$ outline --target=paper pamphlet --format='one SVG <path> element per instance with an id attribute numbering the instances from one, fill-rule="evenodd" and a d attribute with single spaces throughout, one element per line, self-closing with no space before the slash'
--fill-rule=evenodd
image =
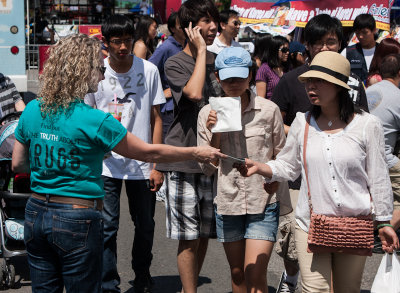
<path id="1" fill-rule="evenodd" d="M 217 111 L 217 122 L 211 131 L 212 133 L 225 132 L 238 131 L 242 130 L 241 115 L 241 102 L 240 97 L 210 97 L 209 102 L 212 110 Z"/>

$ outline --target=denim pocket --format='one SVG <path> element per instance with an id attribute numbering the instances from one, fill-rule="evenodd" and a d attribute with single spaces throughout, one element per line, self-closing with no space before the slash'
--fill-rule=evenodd
<path id="1" fill-rule="evenodd" d="M 28 209 L 26 209 L 25 212 L 24 231 L 24 240 L 25 244 L 29 243 L 32 239 L 33 241 L 33 229 L 34 223 L 36 219 L 37 213 L 36 211 L 32 211 Z"/>
<path id="2" fill-rule="evenodd" d="M 89 230 L 92 220 L 75 219 L 67 218 L 54 215 L 53 218 L 53 230 L 52 228 L 53 236 L 53 243 L 58 247 L 65 252 L 70 252 L 78 250 L 86 247 Z"/>

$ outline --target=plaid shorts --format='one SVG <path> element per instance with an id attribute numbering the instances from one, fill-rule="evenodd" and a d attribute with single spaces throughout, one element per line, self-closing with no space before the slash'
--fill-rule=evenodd
<path id="1" fill-rule="evenodd" d="M 216 238 L 216 230 L 215 217 L 213 203 L 213 177 L 208 177 L 202 174 L 196 174 L 177 172 L 166 172 L 167 189 L 165 202 L 166 210 L 166 223 L 167 237 L 172 239 L 183 240 L 192 240 L 200 238 Z"/>

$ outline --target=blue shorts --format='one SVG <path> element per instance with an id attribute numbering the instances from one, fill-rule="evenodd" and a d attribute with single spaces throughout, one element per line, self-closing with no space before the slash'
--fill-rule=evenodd
<path id="1" fill-rule="evenodd" d="M 266 241 L 276 242 L 276 238 L 279 220 L 279 211 L 280 209 L 279 202 L 277 202 L 272 204 L 266 205 L 264 213 L 258 214 L 232 215 L 221 215 L 216 213 L 216 228 L 218 241 L 223 242 L 233 242 L 245 239 L 268 240 Z"/>

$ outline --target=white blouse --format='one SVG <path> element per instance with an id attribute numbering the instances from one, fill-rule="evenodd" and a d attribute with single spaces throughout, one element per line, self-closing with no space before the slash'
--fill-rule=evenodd
<path id="1" fill-rule="evenodd" d="M 364 112 L 358 115 L 341 131 L 334 134 L 325 133 L 319 128 L 313 116 L 310 122 L 306 154 L 307 158 L 308 173 L 313 209 L 315 213 L 333 216 L 354 216 L 370 214 L 372 208 L 375 215 L 375 220 L 384 221 L 392 219 L 393 205 L 393 197 L 384 148 L 384 138 L 382 125 L 376 117 Z M 307 185 L 303 163 L 303 156 L 304 134 L 307 113 L 297 113 L 296 117 L 292 124 L 284 147 L 275 160 L 267 163 L 271 168 L 274 176 L 268 181 L 276 181 L 295 180 L 301 173 L 302 181 L 296 211 L 296 221 L 303 230 L 308 232 L 310 217 L 310 212 L 308 204 Z M 371 196 L 373 204 L 371 207 Z"/>

